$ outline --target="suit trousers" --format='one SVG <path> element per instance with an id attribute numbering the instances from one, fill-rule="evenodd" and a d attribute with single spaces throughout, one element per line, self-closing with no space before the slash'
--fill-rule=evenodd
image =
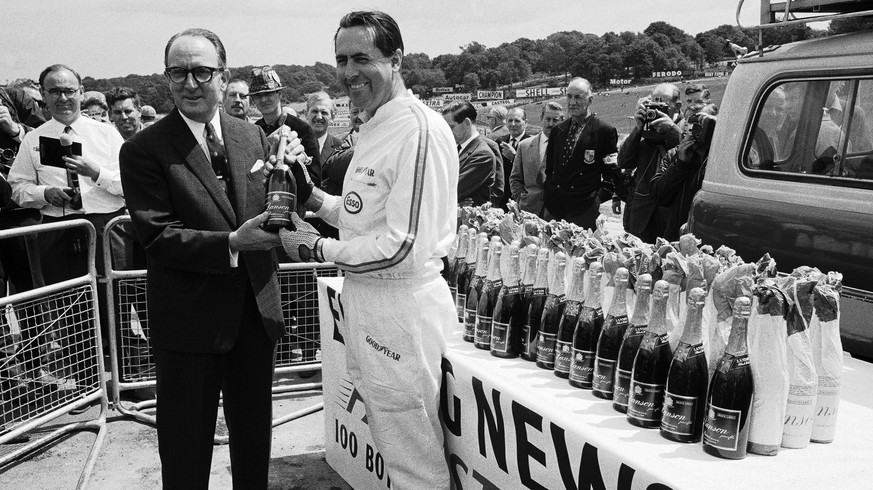
<path id="1" fill-rule="evenodd" d="M 153 347 L 157 381 L 157 427 L 164 489 L 208 489 L 214 438 L 220 392 L 224 395 L 223 409 L 229 433 L 231 466 L 234 488 L 267 489 L 271 443 L 272 399 L 271 387 L 273 378 L 276 346 L 266 335 L 253 293 L 249 287 L 238 337 L 228 353 L 191 353 Z"/>

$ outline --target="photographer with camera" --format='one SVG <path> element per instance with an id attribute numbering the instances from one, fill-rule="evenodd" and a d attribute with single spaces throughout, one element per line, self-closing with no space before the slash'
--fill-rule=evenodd
<path id="1" fill-rule="evenodd" d="M 692 201 L 697 191 L 701 188 L 718 112 L 718 107 L 709 103 L 698 112 L 688 117 L 686 129 L 678 146 L 668 151 L 660 162 L 656 171 L 649 183 L 650 196 L 656 201 L 660 213 L 664 218 L 664 228 L 657 234 L 670 241 L 678 240 L 681 234 L 680 228 L 687 222 Z"/>
<path id="2" fill-rule="evenodd" d="M 618 156 L 618 166 L 626 172 L 632 172 L 634 177 L 626 192 L 626 206 L 623 222 L 625 230 L 649 243 L 653 243 L 665 225 L 665 217 L 658 214 L 658 206 L 650 192 L 649 182 L 658 168 L 658 164 L 667 152 L 679 144 L 681 136 L 680 124 L 682 119 L 680 91 L 675 85 L 664 83 L 655 87 L 650 96 L 640 99 L 634 116 L 635 126 L 620 148 Z"/>

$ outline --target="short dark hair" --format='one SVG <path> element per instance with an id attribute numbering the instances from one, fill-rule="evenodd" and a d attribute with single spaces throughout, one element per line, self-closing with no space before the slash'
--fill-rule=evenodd
<path id="1" fill-rule="evenodd" d="M 81 88 L 82 85 L 82 79 L 78 72 L 77 72 L 68 66 L 64 64 L 54 64 L 45 68 L 40 74 L 38 80 L 40 87 L 44 88 L 43 86 L 45 78 L 51 73 L 58 71 L 65 70 L 70 72 L 74 74 L 77 79 Z"/>
<path id="2" fill-rule="evenodd" d="M 185 36 L 198 37 L 202 37 L 208 40 L 215 48 L 219 57 L 220 66 L 215 68 L 225 69 L 227 66 L 226 52 L 222 42 L 216 34 L 204 28 L 189 28 L 172 36 L 165 47 L 165 54 L 164 58 L 165 66 L 168 66 L 168 59 L 169 51 L 173 43 L 179 38 Z"/>
<path id="3" fill-rule="evenodd" d="M 469 101 L 463 100 L 458 100 L 452 102 L 441 110 L 443 115 L 451 114 L 454 121 L 459 124 L 463 122 L 466 119 L 470 119 L 474 124 L 477 118 L 477 111 Z"/>
<path id="4" fill-rule="evenodd" d="M 543 107 L 541 115 L 541 118 L 544 117 L 545 111 L 548 109 L 560 112 L 563 114 L 564 110 L 562 106 L 558 103 L 554 101 L 548 101 Z"/>
<path id="5" fill-rule="evenodd" d="M 100 106 L 104 110 L 108 110 L 107 102 L 99 98 L 94 96 L 90 96 L 82 102 L 81 107 L 86 108 L 92 105 L 96 105 Z"/>
<path id="6" fill-rule="evenodd" d="M 115 102 L 122 101 L 128 99 L 133 99 L 134 104 L 137 109 L 141 108 L 141 99 L 137 92 L 131 88 L 122 86 L 112 88 L 106 95 L 106 102 L 109 107 L 113 106 Z"/>
<path id="7" fill-rule="evenodd" d="M 238 77 L 232 79 L 228 82 L 228 86 L 231 84 L 237 83 L 241 83 L 245 84 L 248 89 L 250 86 L 248 81 L 244 79 Z"/>
<path id="8" fill-rule="evenodd" d="M 687 96 L 696 93 L 701 93 L 701 98 L 708 99 L 710 96 L 710 92 L 708 88 L 704 85 L 700 84 L 689 84 L 685 89 L 685 95 Z"/>
<path id="9" fill-rule="evenodd" d="M 339 27 L 335 34 L 334 39 L 335 45 L 339 31 L 344 28 L 361 27 L 372 29 L 374 33 L 374 43 L 376 48 L 385 56 L 392 56 L 397 49 L 405 52 L 402 38 L 399 27 L 395 20 L 389 14 L 379 11 L 356 11 L 346 14 L 340 21 Z"/>

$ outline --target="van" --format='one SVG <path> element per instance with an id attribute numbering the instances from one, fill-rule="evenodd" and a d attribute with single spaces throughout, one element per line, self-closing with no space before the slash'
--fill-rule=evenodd
<path id="1" fill-rule="evenodd" d="M 841 332 L 844 349 L 860 359 L 873 360 L 873 32 L 860 32 L 771 47 L 739 59 L 725 91 L 701 190 L 695 197 L 689 217 L 689 230 L 705 243 L 726 245 L 751 262 L 770 252 L 781 272 L 788 272 L 801 265 L 815 266 L 824 272 L 835 271 L 842 273 Z"/>

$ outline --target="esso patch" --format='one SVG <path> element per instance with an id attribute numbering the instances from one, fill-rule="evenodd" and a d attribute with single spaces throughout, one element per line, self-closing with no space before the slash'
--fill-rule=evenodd
<path id="1" fill-rule="evenodd" d="M 344 207 L 346 211 L 350 214 L 356 214 L 360 212 L 362 208 L 362 201 L 360 197 L 357 193 L 352 191 L 347 194 L 346 195 L 343 200 Z"/>

